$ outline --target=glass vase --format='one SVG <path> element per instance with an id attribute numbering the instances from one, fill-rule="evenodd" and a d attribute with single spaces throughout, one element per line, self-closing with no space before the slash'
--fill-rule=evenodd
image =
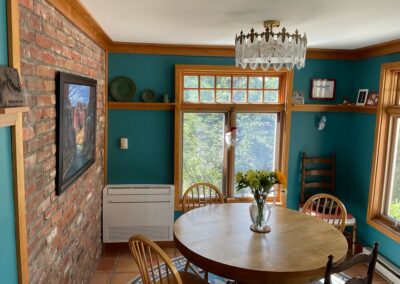
<path id="1" fill-rule="evenodd" d="M 250 214 L 251 219 L 253 224 L 250 226 L 251 230 L 258 232 L 262 232 L 265 233 L 270 231 L 270 227 L 267 224 L 271 214 L 271 209 L 269 205 L 266 201 L 265 198 L 259 197 L 260 198 L 255 198 L 255 199 L 249 208 Z"/>

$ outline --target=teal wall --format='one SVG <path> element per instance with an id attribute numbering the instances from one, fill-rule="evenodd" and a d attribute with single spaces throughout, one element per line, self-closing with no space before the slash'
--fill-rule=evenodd
<path id="1" fill-rule="evenodd" d="M 336 193 L 350 211 L 357 219 L 359 225 L 358 238 L 363 245 L 371 245 L 375 239 L 381 243 L 380 252 L 400 267 L 400 249 L 398 244 L 383 235 L 365 223 L 368 199 L 371 158 L 373 149 L 376 114 L 355 113 L 320 113 L 292 112 L 287 203 L 288 207 L 297 209 L 300 191 L 300 155 L 303 150 L 312 155 L 327 155 L 335 151 L 337 156 Z M 125 111 L 109 110 L 109 132 L 108 175 L 109 183 L 173 183 L 173 114 L 169 111 Z M 345 96 L 355 102 L 358 89 L 367 88 L 372 91 L 379 90 L 380 64 L 384 62 L 400 60 L 399 54 L 358 61 L 344 60 L 321 60 L 315 59 L 307 60 L 305 68 L 294 73 L 293 89 L 305 91 L 305 103 L 341 103 Z M 233 65 L 235 61 L 231 58 L 149 55 L 125 54 L 109 54 L 109 76 L 110 80 L 117 76 L 127 76 L 134 80 L 137 86 L 137 93 L 134 100 L 140 102 L 140 91 L 147 88 L 153 88 L 159 96 L 164 93 L 174 94 L 174 64 Z M 309 100 L 311 78 L 336 78 L 336 101 L 325 101 Z M 122 151 L 118 149 L 118 137 L 130 137 L 130 150 Z M 316 122 L 323 114 L 327 116 L 327 128 L 319 132 L 315 127 Z M 142 145 L 146 140 L 146 146 L 137 146 Z"/>
<path id="2" fill-rule="evenodd" d="M 173 184 L 174 178 L 173 169 L 174 165 L 173 158 L 174 111 L 143 111 L 133 110 L 129 111 L 109 110 L 108 153 L 108 183 L 112 184 L 135 183 L 162 183 Z M 137 88 L 133 101 L 140 101 L 140 93 L 145 89 L 153 89 L 157 95 L 157 101 L 161 100 L 161 94 L 167 94 L 173 97 L 174 93 L 175 64 L 200 64 L 231 65 L 235 63 L 232 58 L 216 57 L 199 57 L 159 55 L 119 54 L 110 53 L 108 62 L 109 78 L 110 83 L 116 76 L 126 76 L 134 80 Z M 129 150 L 119 150 L 119 137 L 127 137 L 129 141 Z"/>
<path id="3" fill-rule="evenodd" d="M 11 150 L 11 142 L 10 128 L 0 128 L 0 198 L 0 226 L 1 230 L 0 237 L 0 283 L 18 283 L 16 259 L 16 251 L 15 228 L 14 213 L 13 190 L 12 165 Z"/>
<path id="4" fill-rule="evenodd" d="M 8 65 L 8 61 L 7 42 L 7 33 L 6 12 L 6 0 L 0 0 L 0 65 Z"/>
<path id="5" fill-rule="evenodd" d="M 10 283 L 8 284 L 18 283 L 16 252 L 15 223 L 14 216 L 13 185 L 12 165 L 11 148 L 11 136 L 9 127 L 0 128 L 0 229 L 0 283 Z M 0 65 L 8 65 L 7 38 L 6 5 L 6 0 L 0 0 Z"/>
<path id="6" fill-rule="evenodd" d="M 294 73 L 293 90 L 305 91 L 305 103 L 322 104 L 335 104 L 342 103 L 344 97 L 352 97 L 353 87 L 354 61 L 348 60 L 331 60 L 307 59 L 305 68 L 300 70 L 296 69 Z M 331 101 L 327 100 L 310 100 L 311 78 L 329 78 L 336 79 L 336 99 Z"/>
<path id="7" fill-rule="evenodd" d="M 172 111 L 150 111 L 110 110 L 108 116 L 109 123 L 108 140 L 108 183 L 113 184 L 139 183 L 148 184 L 173 184 L 173 150 L 174 120 Z M 119 150 L 119 138 L 124 137 L 128 138 L 128 150 Z"/>

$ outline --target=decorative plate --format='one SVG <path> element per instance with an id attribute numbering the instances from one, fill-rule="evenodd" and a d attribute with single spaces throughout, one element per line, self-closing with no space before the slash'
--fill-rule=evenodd
<path id="1" fill-rule="evenodd" d="M 153 90 L 147 89 L 145 90 L 143 90 L 141 94 L 141 98 L 143 102 L 154 102 L 156 97 L 155 92 Z"/>
<path id="2" fill-rule="evenodd" d="M 130 79 L 126 77 L 121 76 L 114 79 L 110 84 L 110 93 L 112 98 L 117 101 L 131 101 L 135 94 L 136 90 L 136 86 L 134 82 Z"/>

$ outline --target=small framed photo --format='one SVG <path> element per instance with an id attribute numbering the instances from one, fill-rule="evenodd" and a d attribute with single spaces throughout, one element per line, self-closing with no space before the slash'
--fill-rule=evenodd
<path id="1" fill-rule="evenodd" d="M 334 100 L 335 98 L 335 90 L 336 80 L 334 79 L 312 79 L 311 82 L 311 92 L 310 97 L 311 99 L 328 100 Z"/>
<path id="2" fill-rule="evenodd" d="M 304 91 L 295 91 L 293 92 L 292 101 L 292 105 L 297 105 L 304 104 Z"/>
<path id="3" fill-rule="evenodd" d="M 368 90 L 369 89 L 359 89 L 357 98 L 356 105 L 365 105 L 367 100 Z"/>
<path id="4" fill-rule="evenodd" d="M 366 105 L 371 106 L 377 106 L 378 102 L 378 98 L 379 94 L 378 92 L 370 92 L 372 93 L 368 93 L 366 103 Z"/>

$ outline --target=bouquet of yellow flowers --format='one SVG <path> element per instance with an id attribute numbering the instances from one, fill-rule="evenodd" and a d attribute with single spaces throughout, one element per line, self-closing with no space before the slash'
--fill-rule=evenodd
<path id="1" fill-rule="evenodd" d="M 281 172 L 277 170 L 273 171 L 263 170 L 249 170 L 244 173 L 239 171 L 236 175 L 237 190 L 240 190 L 249 187 L 251 190 L 256 200 L 260 198 L 260 197 L 264 199 L 266 198 L 272 187 L 276 184 L 282 185 L 284 188 L 286 185 L 286 179 L 285 175 Z"/>

